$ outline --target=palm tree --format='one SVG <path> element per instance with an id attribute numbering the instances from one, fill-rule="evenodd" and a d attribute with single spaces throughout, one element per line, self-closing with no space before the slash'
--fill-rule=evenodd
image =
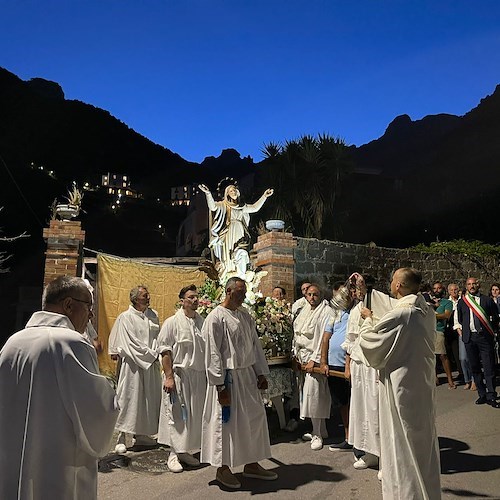
<path id="1" fill-rule="evenodd" d="M 266 186 L 272 186 L 275 191 L 274 195 L 268 200 L 268 207 L 273 211 L 273 217 L 285 221 L 288 226 L 293 226 L 293 218 L 292 209 L 295 192 L 295 188 L 293 181 L 295 174 L 295 170 L 293 162 L 289 162 L 284 153 L 284 148 L 278 143 L 271 142 L 264 145 L 262 151 L 264 158 L 265 167 L 264 172 L 264 182 Z"/>
<path id="2" fill-rule="evenodd" d="M 263 148 L 265 176 L 267 184 L 275 188 L 274 207 L 276 216 L 301 229 L 305 237 L 312 237 L 321 238 L 323 227 L 327 218 L 333 216 L 335 205 L 340 189 L 343 177 L 351 170 L 352 163 L 349 158 L 348 147 L 343 139 L 333 137 L 326 134 L 321 134 L 316 138 L 307 134 L 296 140 L 287 141 L 284 146 L 271 142 Z"/>

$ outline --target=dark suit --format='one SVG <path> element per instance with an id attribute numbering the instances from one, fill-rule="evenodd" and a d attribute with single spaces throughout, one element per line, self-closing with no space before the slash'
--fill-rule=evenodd
<path id="1" fill-rule="evenodd" d="M 496 400 L 495 381 L 495 370 L 494 337 L 485 329 L 475 315 L 474 318 L 474 325 L 476 332 L 471 332 L 470 321 L 471 310 L 461 298 L 457 305 L 458 322 L 462 325 L 462 337 L 466 350 L 468 359 L 476 386 L 477 386 L 479 397 L 485 397 L 489 400 Z M 499 317 L 497 305 L 491 298 L 481 294 L 479 298 L 479 304 L 483 309 L 494 331 L 498 332 Z M 481 371 L 481 364 L 483 369 L 484 375 Z M 477 303 L 478 301 L 477 297 L 475 297 Z"/>

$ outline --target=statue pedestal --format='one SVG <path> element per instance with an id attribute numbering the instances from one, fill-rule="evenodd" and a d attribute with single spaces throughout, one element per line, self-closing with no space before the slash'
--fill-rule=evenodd
<path id="1" fill-rule="evenodd" d="M 56 278 L 63 275 L 78 276 L 81 274 L 82 257 L 81 259 L 83 245 L 85 237 L 85 233 L 81 228 L 81 221 L 68 221 L 50 220 L 50 227 L 43 229 L 43 237 L 47 240 L 47 244 L 44 279 L 44 286 Z"/>
<path id="2" fill-rule="evenodd" d="M 296 246 L 296 241 L 291 233 L 272 231 L 258 237 L 257 243 L 253 247 L 255 254 L 254 265 L 269 273 L 261 279 L 260 289 L 264 296 L 270 296 L 274 287 L 277 286 L 283 287 L 286 291 L 286 300 L 293 303 L 295 290 L 295 273 L 294 250 Z"/>

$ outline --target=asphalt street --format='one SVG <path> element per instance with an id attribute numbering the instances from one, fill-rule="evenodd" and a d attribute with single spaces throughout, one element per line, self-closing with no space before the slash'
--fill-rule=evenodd
<path id="1" fill-rule="evenodd" d="M 381 485 L 377 477 L 377 470 L 355 470 L 352 465 L 354 460 L 351 452 L 329 451 L 327 444 L 341 440 L 342 428 L 334 418 L 329 423 L 330 437 L 321 451 L 311 451 L 309 443 L 299 439 L 302 433 L 310 430 L 306 421 L 302 423 L 297 432 L 290 434 L 278 429 L 276 414 L 270 412 L 269 419 L 273 459 L 260 462 L 265 467 L 275 470 L 280 477 L 275 481 L 261 481 L 241 477 L 242 467 L 233 470 L 240 479 L 242 486 L 240 490 L 232 491 L 220 486 L 215 480 L 215 468 L 208 466 L 195 470 L 187 470 L 176 474 L 169 472 L 165 464 L 168 456 L 168 449 L 161 448 L 143 451 L 129 451 L 126 455 L 130 460 L 129 465 L 114 461 L 112 454 L 102 461 L 99 476 L 98 499 L 103 500 L 119 500 L 131 498 L 139 500 L 182 499 L 243 498 L 254 497 L 280 499 L 324 499 L 375 500 L 382 499 Z M 500 499 L 500 409 L 494 409 L 487 405 L 475 406 L 476 392 L 466 391 L 460 386 L 455 390 L 449 390 L 446 383 L 437 387 L 437 424 L 441 453 L 441 482 L 443 499 Z"/>

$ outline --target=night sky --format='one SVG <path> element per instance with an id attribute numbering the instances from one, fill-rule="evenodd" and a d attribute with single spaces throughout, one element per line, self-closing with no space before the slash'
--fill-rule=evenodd
<path id="1" fill-rule="evenodd" d="M 500 2 L 493 0 L 386 1 L 380 0 L 335 1 L 257 0 L 152 0 L 140 1 L 114 0 L 62 1 L 0 0 L 0 65 L 25 80 L 38 76 L 61 84 L 67 99 L 77 99 L 106 110 L 144 136 L 176 152 L 188 160 L 197 161 L 231 147 L 259 161 L 264 143 L 295 138 L 303 134 L 329 133 L 357 146 L 378 138 L 397 115 L 407 113 L 414 121 L 429 114 L 446 113 L 462 115 L 478 104 L 480 99 L 493 92 L 500 79 Z"/>

